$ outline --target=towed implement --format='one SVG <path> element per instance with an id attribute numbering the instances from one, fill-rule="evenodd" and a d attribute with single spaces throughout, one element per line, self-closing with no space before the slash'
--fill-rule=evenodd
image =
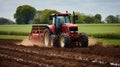
<path id="1" fill-rule="evenodd" d="M 33 25 L 32 27 L 31 34 L 30 32 L 29 38 L 30 40 L 35 39 L 39 40 L 39 41 L 43 42 L 44 46 L 49 47 L 54 47 L 52 46 L 56 47 L 60 47 L 64 48 L 65 46 L 65 48 L 77 46 L 78 47 L 87 47 L 88 45 L 88 36 L 84 33 L 82 33 L 78 34 L 78 27 L 76 23 L 75 25 L 75 21 L 79 18 L 78 17 L 73 11 L 73 21 L 72 23 L 70 19 L 71 15 L 71 14 L 67 12 L 66 13 L 56 14 L 51 14 L 49 17 L 49 18 L 52 22 L 53 23 L 45 26 L 37 25 Z"/>

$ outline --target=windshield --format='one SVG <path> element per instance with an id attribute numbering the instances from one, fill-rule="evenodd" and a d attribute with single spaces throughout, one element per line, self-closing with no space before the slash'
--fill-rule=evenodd
<path id="1" fill-rule="evenodd" d="M 56 22 L 58 19 L 63 23 L 70 23 L 70 19 L 69 16 L 57 16 L 56 18 Z"/>

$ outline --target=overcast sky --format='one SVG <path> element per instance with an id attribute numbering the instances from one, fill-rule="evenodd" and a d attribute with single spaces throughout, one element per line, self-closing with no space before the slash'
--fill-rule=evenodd
<path id="1" fill-rule="evenodd" d="M 51 9 L 57 10 L 61 12 L 65 12 L 66 10 L 70 12 L 75 11 L 86 14 L 90 14 L 94 15 L 99 13 L 100 14 L 102 15 L 103 19 L 103 21 L 105 17 L 109 15 L 120 15 L 120 0 L 0 0 L 0 17 L 2 17 L 10 19 L 14 21 L 14 20 L 13 16 L 15 12 L 17 7 L 23 5 L 30 5 L 34 7 L 38 10 Z"/>

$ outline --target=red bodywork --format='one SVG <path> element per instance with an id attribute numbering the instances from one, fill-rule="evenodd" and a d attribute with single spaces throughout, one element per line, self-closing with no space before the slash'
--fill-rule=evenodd
<path id="1" fill-rule="evenodd" d="M 73 37 L 77 37 L 78 35 L 78 26 L 76 24 L 68 23 L 64 23 L 62 26 L 62 31 L 60 32 L 65 33 L 69 36 Z M 55 33 L 55 29 L 54 25 L 48 25 L 48 26 L 52 33 Z M 76 31 L 70 31 L 70 28 L 77 29 Z M 74 33 L 71 33 L 72 32 Z"/>
<path id="2" fill-rule="evenodd" d="M 44 34 L 44 30 L 47 28 L 49 28 L 52 33 L 55 33 L 55 26 L 52 24 L 47 26 L 34 25 L 33 24 L 32 29 L 29 36 L 29 39 L 38 39 L 43 38 Z M 67 34 L 67 35 L 72 37 L 73 38 L 77 38 L 78 34 L 78 26 L 76 24 L 70 23 L 63 23 L 62 26 L 61 32 Z M 61 14 L 53 14 L 50 16 L 70 16 L 70 14 L 68 13 L 65 13 Z M 71 31 L 71 29 L 72 29 L 72 30 Z"/>
<path id="3" fill-rule="evenodd" d="M 29 39 L 32 40 L 32 39 L 35 40 L 42 40 L 42 39 L 44 35 L 44 30 L 45 30 L 47 26 L 34 25 L 33 24 L 32 29 L 29 35 Z"/>
<path id="4" fill-rule="evenodd" d="M 62 28 L 61 32 L 64 33 L 65 33 L 69 36 L 73 37 L 77 37 L 78 35 L 78 26 L 76 24 L 70 23 L 64 23 L 62 24 Z M 60 14 L 53 14 L 50 16 L 70 16 L 72 14 L 67 13 L 64 13 Z M 48 25 L 48 27 L 51 31 L 51 32 L 55 33 L 55 27 L 52 23 L 52 25 Z M 71 29 L 72 29 L 72 30 L 71 31 Z"/>

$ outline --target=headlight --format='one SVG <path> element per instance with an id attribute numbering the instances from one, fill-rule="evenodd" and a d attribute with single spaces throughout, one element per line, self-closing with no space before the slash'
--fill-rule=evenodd
<path id="1" fill-rule="evenodd" d="M 77 33 L 78 33 L 78 31 L 74 31 Z"/>
<path id="2" fill-rule="evenodd" d="M 78 33 L 78 31 L 70 31 L 70 33 Z"/>
<path id="3" fill-rule="evenodd" d="M 69 31 L 72 33 L 74 33 L 74 31 Z"/>

